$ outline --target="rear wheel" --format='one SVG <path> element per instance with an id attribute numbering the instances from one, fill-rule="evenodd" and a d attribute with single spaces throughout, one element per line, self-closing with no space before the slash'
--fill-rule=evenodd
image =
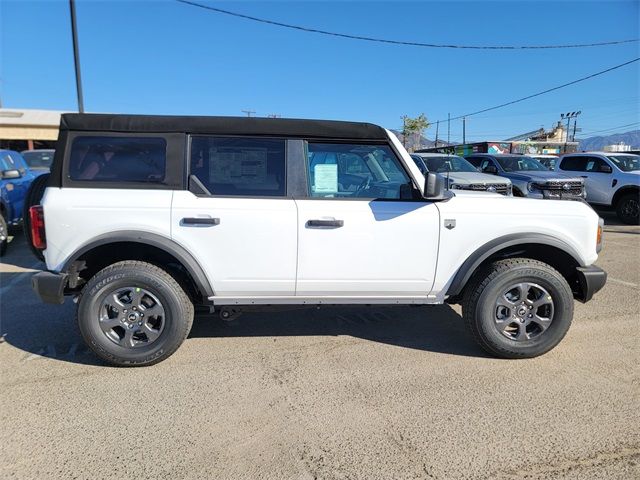
<path id="1" fill-rule="evenodd" d="M 32 252 L 40 261 L 44 261 L 44 256 L 41 250 L 35 248 L 32 243 L 31 226 L 29 211 L 32 206 L 41 204 L 41 201 L 45 191 L 50 174 L 46 173 L 37 177 L 31 184 L 25 198 L 23 210 L 23 231 L 28 245 Z"/>
<path id="2" fill-rule="evenodd" d="M 476 274 L 465 290 L 463 302 L 463 315 L 467 326 L 476 340 L 484 350 L 495 356 L 503 358 L 532 358 L 543 354 L 554 348 L 563 338 L 569 329 L 573 315 L 573 297 L 570 287 L 562 275 L 547 264 L 529 259 L 520 258 L 497 261 Z"/>
<path id="3" fill-rule="evenodd" d="M 154 364 L 167 358 L 175 352 L 187 336 L 191 328 L 194 314 L 193 304 L 178 283 L 165 271 L 148 263 L 136 261 L 124 261 L 109 266 L 97 273 L 84 288 L 78 305 L 77 320 L 82 335 L 88 345 L 99 357 L 116 366 L 142 366 Z"/>
<path id="4" fill-rule="evenodd" d="M 616 213 L 619 219 L 624 223 L 634 225 L 640 223 L 640 193 L 636 192 L 623 195 L 618 201 L 616 205 Z"/>
<path id="5" fill-rule="evenodd" d="M 3 216 L 0 213 L 0 256 L 3 256 L 6 252 L 8 245 L 8 231 L 6 222 Z"/>

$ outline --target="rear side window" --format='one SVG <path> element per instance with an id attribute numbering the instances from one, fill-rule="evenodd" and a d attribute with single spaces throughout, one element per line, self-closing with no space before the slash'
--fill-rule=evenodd
<path id="1" fill-rule="evenodd" d="M 212 195 L 231 196 L 286 196 L 285 155 L 285 140 L 238 137 L 217 137 L 193 136 L 191 142 L 191 168 L 190 173 L 200 181 Z"/>
<path id="2" fill-rule="evenodd" d="M 572 156 L 563 158 L 560 165 L 560 169 L 566 171 L 587 171 L 588 162 L 591 161 L 593 162 L 593 158 L 584 157 L 580 156 Z"/>
<path id="3" fill-rule="evenodd" d="M 69 175 L 72 180 L 83 181 L 118 182 L 138 182 L 161 183 L 165 179 L 167 146 L 165 138 L 155 137 L 118 137 L 96 136 L 81 136 L 74 139 L 71 149 L 69 164 Z"/>

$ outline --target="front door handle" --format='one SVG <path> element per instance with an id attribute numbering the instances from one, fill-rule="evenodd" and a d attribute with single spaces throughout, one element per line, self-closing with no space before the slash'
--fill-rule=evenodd
<path id="1" fill-rule="evenodd" d="M 308 220 L 306 224 L 308 228 L 339 228 L 344 225 L 344 221 L 342 220 L 329 219 L 325 220 L 321 219 L 314 219 L 312 220 Z"/>
<path id="2" fill-rule="evenodd" d="M 582 178 L 587 178 L 589 177 L 585 175 L 581 175 Z"/>
<path id="3" fill-rule="evenodd" d="M 186 217 L 181 219 L 180 226 L 207 227 L 214 226 L 220 224 L 220 218 L 202 217 Z"/>

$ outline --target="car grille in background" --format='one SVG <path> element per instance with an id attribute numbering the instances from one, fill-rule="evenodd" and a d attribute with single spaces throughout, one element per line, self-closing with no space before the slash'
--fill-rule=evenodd
<path id="1" fill-rule="evenodd" d="M 475 184 L 465 185 L 464 188 L 465 189 L 476 191 L 485 191 L 491 189 L 496 191 L 494 192 L 504 195 L 508 195 L 508 184 L 499 183 L 501 184 Z"/>
<path id="2" fill-rule="evenodd" d="M 579 197 L 583 197 L 584 187 L 584 183 L 581 181 L 576 181 L 553 180 L 541 183 L 534 183 L 534 186 L 542 191 L 544 196 L 548 198 Z"/>

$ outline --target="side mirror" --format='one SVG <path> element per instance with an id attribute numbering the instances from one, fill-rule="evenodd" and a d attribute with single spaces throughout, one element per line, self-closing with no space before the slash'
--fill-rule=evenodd
<path id="1" fill-rule="evenodd" d="M 17 179 L 22 177 L 21 173 L 16 169 L 8 169 L 10 170 L 5 170 L 1 172 L 0 173 L 0 178 L 5 179 Z"/>
<path id="2" fill-rule="evenodd" d="M 431 200 L 441 200 L 446 198 L 445 178 L 441 175 L 433 172 L 428 172 L 425 176 L 425 180 L 423 198 Z"/>
<path id="3" fill-rule="evenodd" d="M 612 168 L 610 165 L 606 164 L 601 164 L 598 171 L 602 173 L 612 173 Z"/>
<path id="4" fill-rule="evenodd" d="M 493 165 L 487 165 L 483 170 L 484 173 L 491 174 L 496 174 L 498 173 L 497 168 Z"/>

